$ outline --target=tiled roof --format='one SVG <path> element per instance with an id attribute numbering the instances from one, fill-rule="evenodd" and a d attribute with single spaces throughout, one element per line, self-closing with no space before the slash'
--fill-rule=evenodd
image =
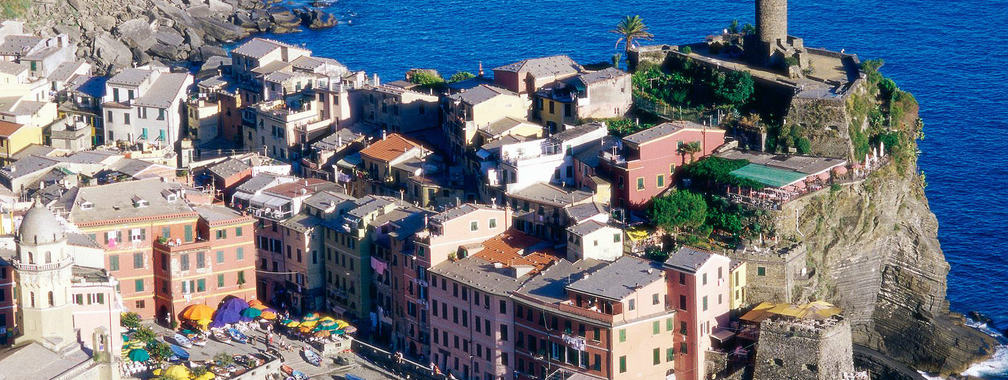
<path id="1" fill-rule="evenodd" d="M 523 295 L 529 296 L 547 304 L 561 303 L 568 300 L 566 289 L 567 286 L 581 279 L 585 276 L 605 266 L 606 262 L 588 258 L 573 263 L 566 260 L 561 260 L 527 281 L 517 292 Z"/>
<path id="2" fill-rule="evenodd" d="M 414 148 L 421 147 L 418 143 L 412 141 L 396 133 L 389 135 L 384 139 L 375 142 L 360 151 L 361 155 L 374 159 L 386 162 L 392 161 L 400 156 L 407 151 Z"/>
<path id="3" fill-rule="evenodd" d="M 306 179 L 300 179 L 293 182 L 278 185 L 265 189 L 264 192 L 288 198 L 292 198 L 300 195 L 313 194 L 318 191 L 331 188 L 336 186 L 336 184 L 328 181 L 316 178 L 310 178 Z"/>
<path id="4" fill-rule="evenodd" d="M 276 49 L 278 49 L 284 46 L 291 47 L 293 46 L 281 42 L 262 38 L 254 38 L 235 48 L 232 52 L 232 54 L 238 54 L 254 58 L 261 58 Z"/>
<path id="5" fill-rule="evenodd" d="M 11 122 L 4 121 L 0 120 L 0 136 L 8 137 L 17 132 L 24 125 Z"/>
<path id="6" fill-rule="evenodd" d="M 508 196 L 525 200 L 557 206 L 565 206 L 585 200 L 592 197 L 592 194 L 581 190 L 570 190 L 546 183 L 536 183 L 515 192 L 508 193 Z"/>
<path id="7" fill-rule="evenodd" d="M 568 231 L 573 234 L 579 236 L 583 236 L 607 227 L 609 226 L 605 223 L 601 223 L 595 220 L 589 220 L 578 224 L 568 227 Z"/>
<path id="8" fill-rule="evenodd" d="M 534 267 L 533 272 L 538 272 L 558 259 L 553 255 L 541 252 L 527 252 L 545 250 L 550 244 L 540 239 L 517 230 L 508 230 L 496 236 L 487 240 L 482 243 L 483 249 L 474 255 L 490 262 L 502 264 L 511 267 L 525 265 Z"/>
<path id="9" fill-rule="evenodd" d="M 579 280 L 568 286 L 568 290 L 613 300 L 620 300 L 632 294 L 641 287 L 662 279 L 663 270 L 656 264 L 648 260 L 632 256 L 623 256 L 615 261 Z"/>
<path id="10" fill-rule="evenodd" d="M 431 221 L 434 222 L 443 223 L 469 214 L 476 211 L 481 210 L 492 209 L 488 206 L 470 203 L 465 203 L 458 206 L 445 210 L 430 217 Z"/>
<path id="11" fill-rule="evenodd" d="M 189 74 L 185 73 L 167 73 L 161 75 L 141 97 L 134 100 L 135 104 L 145 106 L 160 108 L 169 108 L 176 97 L 184 88 L 191 78 Z"/>
<path id="12" fill-rule="evenodd" d="M 503 71 L 512 72 L 525 71 L 535 76 L 546 76 L 553 75 L 574 74 L 578 73 L 581 69 L 579 65 L 569 57 L 565 55 L 557 55 L 545 57 L 528 59 L 502 66 L 492 69 L 495 71 Z"/>
<path id="13" fill-rule="evenodd" d="M 194 210 L 182 199 L 169 200 L 164 196 L 168 192 L 181 189 L 179 184 L 162 182 L 160 177 L 142 180 L 130 181 L 80 188 L 76 198 L 73 203 L 69 218 L 73 223 L 94 222 L 134 217 L 151 217 L 189 213 Z M 138 208 L 133 199 L 143 199 L 149 204 Z M 93 203 L 93 207 L 86 210 L 81 208 L 81 204 L 86 201 Z"/>
<path id="14" fill-rule="evenodd" d="M 242 214 L 227 207 L 215 205 L 207 205 L 205 206 L 197 206 L 195 209 L 199 216 L 211 223 L 215 222 L 228 221 L 241 218 Z"/>
<path id="15" fill-rule="evenodd" d="M 7 61 L 0 61 L 0 73 L 12 75 L 17 75 L 29 69 L 27 67 L 13 62 Z"/>
<path id="16" fill-rule="evenodd" d="M 108 79 L 107 83 L 112 84 L 136 86 L 144 81 L 152 75 L 153 71 L 145 69 L 135 68 L 126 68 L 109 79 Z"/>
<path id="17" fill-rule="evenodd" d="M 666 122 L 648 129 L 641 131 L 625 137 L 622 139 L 625 141 L 640 145 L 663 137 L 671 135 L 683 129 L 689 128 L 694 129 L 701 129 L 705 126 L 694 122 L 688 121 L 673 121 L 671 122 Z"/>
<path id="18" fill-rule="evenodd" d="M 212 166 L 208 170 L 213 174 L 222 178 L 227 178 L 240 173 L 246 170 L 250 170 L 252 167 L 247 163 L 233 158 L 229 158 Z"/>
<path id="19" fill-rule="evenodd" d="M 477 86 L 459 93 L 450 96 L 451 99 L 471 105 L 477 105 L 501 95 L 509 95 L 516 96 L 516 94 L 508 90 L 497 87 L 483 84 Z"/>
<path id="20" fill-rule="evenodd" d="M 708 260 L 712 257 L 713 253 L 703 250 L 687 246 L 683 246 L 678 250 L 670 255 L 664 264 L 667 267 L 681 271 L 693 273 Z"/>
<path id="21" fill-rule="evenodd" d="M 622 70 L 610 67 L 602 70 L 584 73 L 577 76 L 579 80 L 586 84 L 590 84 L 601 81 L 630 75 Z"/>

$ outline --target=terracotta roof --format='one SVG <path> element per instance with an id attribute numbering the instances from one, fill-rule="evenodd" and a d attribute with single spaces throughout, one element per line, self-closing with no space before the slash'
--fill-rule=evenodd
<path id="1" fill-rule="evenodd" d="M 511 267 L 525 265 L 534 267 L 533 272 L 539 272 L 559 259 L 554 255 L 550 254 L 549 250 L 542 250 L 532 253 L 528 253 L 524 251 L 548 247 L 543 240 L 516 230 L 508 230 L 496 236 L 483 242 L 483 249 L 473 255 L 493 263 L 499 263 Z"/>
<path id="2" fill-rule="evenodd" d="M 421 145 L 406 138 L 398 134 L 394 133 L 385 138 L 377 141 L 360 151 L 361 154 L 370 158 L 387 162 L 393 160 L 412 148 L 421 147 Z"/>
<path id="3" fill-rule="evenodd" d="M 22 126 L 24 125 L 5 121 L 0 121 L 0 136 L 6 137 L 10 136 L 19 130 Z"/>

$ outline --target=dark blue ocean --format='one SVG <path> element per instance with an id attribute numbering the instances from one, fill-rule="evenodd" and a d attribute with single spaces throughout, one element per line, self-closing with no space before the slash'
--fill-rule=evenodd
<path id="1" fill-rule="evenodd" d="M 1008 104 L 1008 34 L 1000 26 L 1008 17 L 1008 0 L 913 1 L 909 0 L 803 0 L 790 2 L 790 34 L 804 37 L 806 46 L 855 52 L 862 58 L 882 58 L 887 62 L 882 71 L 919 100 L 927 138 L 920 142 L 920 168 L 926 175 L 928 200 L 940 223 L 939 238 L 950 267 L 948 291 L 952 309 L 961 312 L 977 310 L 993 318 L 997 328 L 1008 328 L 1008 241 L 1005 237 L 1008 227 L 1008 115 L 1003 107 Z M 525 58 L 565 53 L 581 63 L 610 61 L 617 36 L 608 32 L 623 14 L 640 14 L 659 43 L 692 42 L 719 31 L 735 18 L 744 22 L 754 22 L 752 1 L 705 0 L 701 1 L 593 1 L 525 0 L 493 1 L 341 0 L 329 10 L 351 22 L 329 30 L 270 36 L 277 39 L 307 46 L 318 55 L 336 58 L 354 70 L 378 73 L 384 81 L 399 79 L 410 68 L 436 68 L 445 76 L 460 70 L 475 72 L 480 60 L 486 69 Z M 971 374 L 1008 379 L 1008 356 L 1003 349 L 999 359 L 973 368 Z"/>

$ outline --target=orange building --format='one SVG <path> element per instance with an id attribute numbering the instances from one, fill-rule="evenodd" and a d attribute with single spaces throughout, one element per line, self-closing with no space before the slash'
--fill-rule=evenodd
<path id="1" fill-rule="evenodd" d="M 230 295 L 245 299 L 255 298 L 256 292 L 254 229 L 254 218 L 237 212 L 225 207 L 212 205 L 195 207 L 198 214 L 196 238 L 191 242 L 184 242 L 182 238 L 169 239 L 156 241 L 153 246 L 155 270 L 154 275 L 157 286 L 155 302 L 158 320 L 172 321 L 189 304 L 204 304 L 215 306 L 224 298 Z"/>

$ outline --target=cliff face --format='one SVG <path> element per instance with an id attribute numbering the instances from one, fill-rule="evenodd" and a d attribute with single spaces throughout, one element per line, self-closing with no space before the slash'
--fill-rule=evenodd
<path id="1" fill-rule="evenodd" d="M 807 265 L 814 273 L 807 286 L 794 292 L 804 299 L 821 298 L 841 306 L 853 326 L 853 342 L 881 352 L 921 370 L 945 374 L 961 372 L 972 362 L 992 354 L 995 343 L 989 336 L 963 325 L 961 315 L 950 313 L 946 293 L 946 278 L 949 268 L 937 240 L 938 221 L 930 210 L 923 191 L 923 180 L 916 172 L 915 162 L 911 170 L 900 172 L 896 165 L 890 165 L 874 173 L 862 182 L 817 194 L 788 203 L 776 218 L 777 232 L 783 236 L 792 236 L 805 243 L 808 250 Z"/>

